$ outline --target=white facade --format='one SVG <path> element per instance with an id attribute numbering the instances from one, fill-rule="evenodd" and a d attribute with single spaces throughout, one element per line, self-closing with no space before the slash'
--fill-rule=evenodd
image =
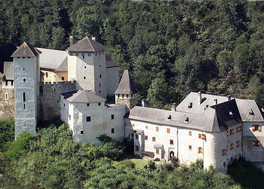
<path id="1" fill-rule="evenodd" d="M 121 105 L 117 106 L 117 105 L 106 106 L 104 101 L 93 103 L 71 103 L 66 100 L 61 96 L 61 120 L 69 124 L 70 127 L 73 132 L 73 141 L 80 143 L 87 142 L 96 144 L 97 146 L 101 142 L 96 138 L 101 135 L 105 134 L 116 140 L 123 141 L 124 137 L 124 118 L 123 118 L 126 113 L 126 109 L 125 105 Z"/>
<path id="2" fill-rule="evenodd" d="M 104 50 L 103 51 L 97 52 L 91 53 L 93 52 L 73 53 L 69 52 L 68 61 L 68 80 L 71 81 L 76 80 L 78 89 L 88 90 L 92 90 L 93 91 L 100 96 L 104 98 L 106 98 L 106 58 Z"/>
<path id="3" fill-rule="evenodd" d="M 39 79 L 39 75 L 40 71 L 39 70 L 38 57 L 22 57 L 18 58 L 14 58 L 14 87 L 15 109 L 15 132 L 16 136 L 24 132 L 36 133 L 37 117 L 37 100 Z"/>
<path id="4" fill-rule="evenodd" d="M 106 78 L 107 92 L 107 96 L 114 96 L 114 94 L 118 87 L 119 81 L 119 67 L 110 67 L 106 69 L 106 76 L 107 80 Z"/>

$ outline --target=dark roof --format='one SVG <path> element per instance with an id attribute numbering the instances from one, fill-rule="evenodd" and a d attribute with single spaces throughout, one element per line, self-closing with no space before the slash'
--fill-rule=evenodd
<path id="1" fill-rule="evenodd" d="M 41 53 L 42 52 L 29 45 L 25 42 L 12 54 L 12 57 L 35 57 Z"/>
<path id="2" fill-rule="evenodd" d="M 122 77 L 117 90 L 116 90 L 115 94 L 135 94 L 137 91 L 134 86 L 132 79 L 130 77 L 128 70 L 125 70 Z"/>
<path id="3" fill-rule="evenodd" d="M 66 57 L 59 67 L 54 70 L 58 72 L 63 71 L 68 71 L 68 57 Z"/>
<path id="4" fill-rule="evenodd" d="M 76 43 L 71 46 L 67 49 L 70 52 L 93 52 L 102 51 L 106 50 L 106 47 L 94 40 L 90 38 L 86 37 L 85 38 L 80 40 Z"/>
<path id="5" fill-rule="evenodd" d="M 4 69 L 4 61 L 13 61 L 13 58 L 11 56 L 15 51 L 17 49 L 15 45 L 11 43 L 6 44 L 0 45 L 0 73 L 3 73 Z"/>
<path id="6" fill-rule="evenodd" d="M 107 100 L 97 95 L 93 92 L 89 90 L 80 90 L 78 91 L 72 91 L 68 93 L 65 93 L 61 94 L 64 98 L 65 99 L 70 102 L 79 103 L 91 103 L 102 102 Z"/>
<path id="7" fill-rule="evenodd" d="M 117 67 L 119 67 L 118 63 L 117 63 L 110 58 L 110 57 L 106 55 L 106 68 Z"/>
<path id="8" fill-rule="evenodd" d="M 12 62 L 4 62 L 4 71 L 5 79 L 8 80 L 14 80 L 14 63 Z"/>

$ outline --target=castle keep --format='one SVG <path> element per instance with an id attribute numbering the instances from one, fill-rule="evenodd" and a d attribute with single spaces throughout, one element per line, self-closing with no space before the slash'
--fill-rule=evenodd
<path id="1" fill-rule="evenodd" d="M 264 165 L 264 121 L 263 112 L 254 100 L 241 99 L 191 92 L 177 107 L 174 103 L 171 111 L 138 106 L 137 91 L 127 69 L 125 70 L 119 83 L 119 65 L 106 55 L 106 47 L 99 43 L 93 38 L 86 37 L 72 45 L 64 51 L 32 47 L 26 43 L 17 48 L 11 45 L 8 57 L 2 58 L 0 53 L 0 67 L 2 82 L 0 99 L 9 109 L 1 107 L 0 112 L 4 110 L 11 110 L 14 103 L 15 121 L 15 131 L 16 137 L 23 132 L 35 133 L 38 120 L 47 120 L 58 118 L 68 124 L 73 133 L 73 140 L 78 143 L 89 142 L 100 144 L 98 136 L 105 134 L 116 140 L 123 141 L 125 138 L 134 142 L 134 154 L 143 158 L 147 157 L 156 160 L 170 161 L 173 156 L 179 158 L 180 162 L 188 164 L 202 158 L 206 169 L 212 166 L 219 171 L 226 172 L 229 163 L 241 156 L 261 167 Z"/>

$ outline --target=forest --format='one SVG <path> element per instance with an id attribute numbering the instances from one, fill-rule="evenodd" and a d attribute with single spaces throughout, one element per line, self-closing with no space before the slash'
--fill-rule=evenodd
<path id="1" fill-rule="evenodd" d="M 84 143 L 81 145 L 72 141 L 72 134 L 68 126 L 59 122 L 54 122 L 43 127 L 38 127 L 38 132 L 34 135 L 27 133 L 21 134 L 14 142 L 14 119 L 0 121 L 0 189 L 52 189 L 103 188 L 138 189 L 146 188 L 159 189 L 191 188 L 204 189 L 215 188 L 238 189 L 243 188 L 254 189 L 263 188 L 264 180 L 264 173 L 250 163 L 242 159 L 233 162 L 229 169 L 228 174 L 219 173 L 211 169 L 207 170 L 203 170 L 203 162 L 199 160 L 189 166 L 174 161 L 170 164 L 162 163 L 158 164 L 152 161 L 148 161 L 144 166 L 136 166 L 134 162 L 128 158 L 129 150 L 128 146 L 112 140 L 106 136 L 101 136 L 98 138 L 102 141 L 102 145 L 96 147 L 94 144 Z"/>
<path id="2" fill-rule="evenodd" d="M 164 108 L 169 108 L 169 104 L 174 102 L 178 103 L 191 91 L 233 96 L 239 98 L 248 98 L 257 100 L 260 106 L 264 106 L 264 68 L 263 64 L 264 46 L 264 3 L 240 0 L 198 1 L 148 1 L 108 0 L 0 0 L 0 43 L 6 43 L 11 42 L 18 45 L 25 41 L 37 47 L 61 49 L 65 50 L 69 45 L 69 36 L 74 36 L 74 42 L 86 36 L 94 37 L 108 48 L 107 52 L 120 66 L 120 75 L 124 69 L 129 69 L 133 77 L 141 99 L 146 99 L 151 107 Z"/>

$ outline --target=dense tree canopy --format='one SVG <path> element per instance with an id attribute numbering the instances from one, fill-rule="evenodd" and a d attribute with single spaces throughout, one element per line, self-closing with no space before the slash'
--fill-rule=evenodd
<path id="1" fill-rule="evenodd" d="M 199 91 L 217 94 L 230 95 L 241 98 L 252 98 L 257 100 L 260 105 L 264 106 L 263 86 L 262 77 L 264 70 L 263 62 L 264 48 L 264 2 L 258 2 L 234 0 L 206 1 L 147 1 L 143 2 L 124 0 L 89 0 L 85 1 L 75 0 L 1 0 L 0 5 L 0 43 L 12 42 L 18 45 L 26 41 L 36 46 L 52 48 L 65 49 L 69 46 L 69 36 L 73 34 L 75 41 L 86 36 L 95 36 L 97 40 L 108 47 L 108 53 L 116 61 L 120 63 L 121 69 L 129 69 L 133 76 L 141 98 L 148 99 L 152 106 L 160 107 L 173 102 L 178 102 L 191 91 Z M 157 90 L 153 88 L 163 81 L 164 87 Z M 259 83 L 253 84 L 253 79 Z M 162 96 L 166 96 L 165 100 Z"/>

